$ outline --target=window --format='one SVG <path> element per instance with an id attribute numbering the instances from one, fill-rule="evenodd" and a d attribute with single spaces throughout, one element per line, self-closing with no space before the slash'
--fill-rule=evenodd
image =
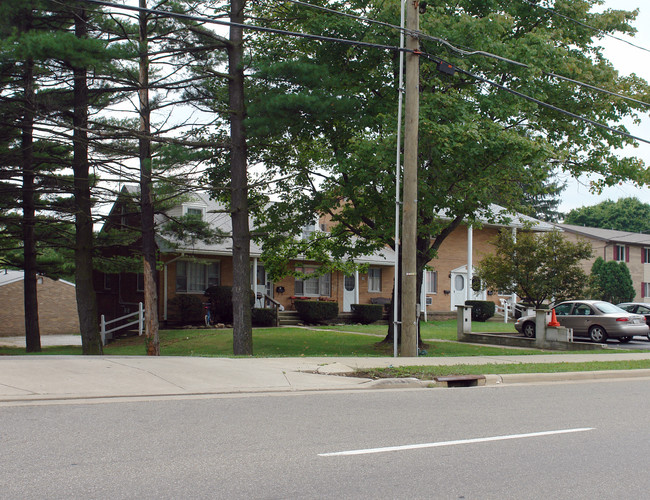
<path id="1" fill-rule="evenodd" d="M 426 294 L 437 294 L 437 287 L 438 275 L 437 271 L 425 271 L 425 278 Z"/>
<path id="2" fill-rule="evenodd" d="M 381 268 L 368 268 L 368 292 L 381 292 Z"/>
<path id="3" fill-rule="evenodd" d="M 188 217 L 195 218 L 199 220 L 203 220 L 205 211 L 205 208 L 200 206 L 183 206 L 183 214 Z"/>
<path id="4" fill-rule="evenodd" d="M 556 307 L 555 308 L 556 315 L 561 316 L 569 315 L 571 311 L 571 309 L 573 305 L 572 303 L 568 303 L 566 304 L 561 304 Z"/>
<path id="5" fill-rule="evenodd" d="M 630 259 L 628 259 L 629 254 L 627 252 L 627 247 L 624 245 L 615 245 L 614 250 L 614 260 L 621 262 L 626 262 Z"/>
<path id="6" fill-rule="evenodd" d="M 642 250 L 642 262 L 645 263 L 650 263 L 650 247 L 644 247 Z"/>
<path id="7" fill-rule="evenodd" d="M 178 261 L 176 264 L 176 292 L 202 293 L 210 286 L 219 285 L 220 281 L 220 266 L 219 262 L 209 263 L 209 264 L 185 261 Z"/>
<path id="8" fill-rule="evenodd" d="M 302 232 L 301 237 L 304 241 L 310 239 L 312 234 L 317 231 L 319 226 L 315 223 L 310 223 L 312 224 L 308 224 L 302 228 Z"/>
<path id="9" fill-rule="evenodd" d="M 642 282 L 641 287 L 641 297 L 643 298 L 650 297 L 650 283 L 646 282 Z"/>
<path id="10" fill-rule="evenodd" d="M 592 315 L 593 313 L 591 309 L 588 305 L 584 304 L 577 304 L 574 309 L 573 314 L 574 315 L 584 316 L 585 315 Z"/>
<path id="11" fill-rule="evenodd" d="M 296 278 L 294 285 L 294 293 L 298 296 L 331 296 L 331 274 L 325 274 L 320 276 L 312 278 L 300 279 Z M 315 272 L 316 268 L 306 268 L 302 269 L 296 269 L 306 274 L 310 274 Z"/>

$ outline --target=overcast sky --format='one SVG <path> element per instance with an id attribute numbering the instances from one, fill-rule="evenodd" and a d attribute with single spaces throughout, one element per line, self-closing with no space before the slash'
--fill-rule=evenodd
<path id="1" fill-rule="evenodd" d="M 635 73 L 650 82 L 650 0 L 605 0 L 603 9 L 607 8 L 625 10 L 633 10 L 638 8 L 640 12 L 634 24 L 637 30 L 636 36 L 632 37 L 617 36 L 621 38 L 627 38 L 633 43 L 647 49 L 642 50 L 625 43 L 607 38 L 603 45 L 606 50 L 605 55 L 622 74 L 628 74 Z M 635 197 L 645 203 L 650 203 L 650 188 L 636 188 L 629 184 L 609 188 L 600 195 L 590 194 L 588 186 L 589 178 L 582 178 L 577 181 L 568 179 L 569 185 L 562 195 L 560 210 L 566 212 L 574 208 L 593 205 L 608 199 L 615 200 L 625 197 Z M 642 118 L 642 124 L 638 126 L 628 124 L 628 130 L 634 135 L 650 140 L 650 114 L 644 114 Z M 650 144 L 639 143 L 640 147 L 627 151 L 622 151 L 622 155 L 639 157 L 650 167 Z"/>

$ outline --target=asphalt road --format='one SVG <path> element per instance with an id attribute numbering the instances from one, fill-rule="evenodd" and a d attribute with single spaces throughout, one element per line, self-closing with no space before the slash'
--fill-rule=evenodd
<path id="1" fill-rule="evenodd" d="M 100 399 L 94 404 L 67 402 L 26 404 L 0 407 L 0 495 L 3 499 L 76 498 L 373 499 L 392 498 L 477 499 L 541 499 L 648 498 L 650 478 L 645 469 L 650 450 L 647 422 L 650 380 L 638 380 L 450 389 L 388 390 L 254 395 L 115 402 Z"/>

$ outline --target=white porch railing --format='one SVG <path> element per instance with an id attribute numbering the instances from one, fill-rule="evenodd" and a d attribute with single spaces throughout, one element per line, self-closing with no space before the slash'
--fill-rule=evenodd
<path id="1" fill-rule="evenodd" d="M 513 304 L 511 300 L 501 299 L 500 301 L 501 305 L 495 305 L 495 311 L 499 314 L 503 315 L 504 319 L 504 323 L 508 323 L 509 317 L 515 318 L 515 313 L 517 309 L 524 315 L 532 314 L 532 312 L 526 307 L 519 304 Z"/>
<path id="2" fill-rule="evenodd" d="M 112 333 L 134 325 L 138 324 L 139 335 L 142 336 L 144 329 L 144 308 L 142 303 L 139 303 L 138 311 L 123 316 L 112 320 L 106 321 L 104 315 L 101 315 L 100 322 L 100 329 L 102 345 L 106 345 L 106 341 L 113 338 Z M 137 319 L 114 327 L 107 330 L 107 326 L 132 317 L 137 317 Z"/>

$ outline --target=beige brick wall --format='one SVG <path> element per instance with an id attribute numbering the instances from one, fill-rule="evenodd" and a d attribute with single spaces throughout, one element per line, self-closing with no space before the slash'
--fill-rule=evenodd
<path id="1" fill-rule="evenodd" d="M 648 298 L 642 298 L 641 287 L 641 282 L 650 282 L 650 264 L 646 264 L 642 263 L 642 258 L 643 246 L 639 245 L 627 245 L 629 248 L 629 260 L 626 264 L 630 272 L 633 282 L 634 289 L 636 293 L 634 300 L 639 302 L 648 301 Z M 614 257 L 614 248 L 615 244 L 596 239 L 574 234 L 569 232 L 564 232 L 563 235 L 570 242 L 586 241 L 592 244 L 593 254 L 592 258 L 583 260 L 581 264 L 585 273 L 589 275 L 594 262 L 599 256 L 606 261 L 611 261 Z"/>
<path id="2" fill-rule="evenodd" d="M 47 278 L 43 278 L 37 286 L 39 314 L 39 326 L 41 335 L 56 334 L 78 334 L 80 330 L 76 304 L 75 287 L 65 283 Z M 24 297 L 23 280 L 0 286 L 0 336 L 20 336 L 25 335 L 24 318 Z"/>

